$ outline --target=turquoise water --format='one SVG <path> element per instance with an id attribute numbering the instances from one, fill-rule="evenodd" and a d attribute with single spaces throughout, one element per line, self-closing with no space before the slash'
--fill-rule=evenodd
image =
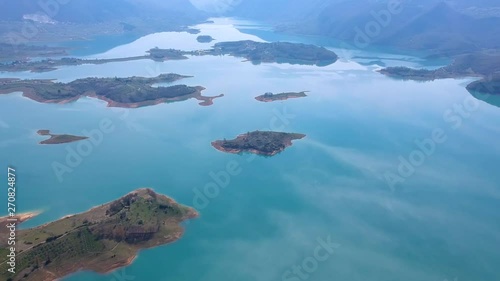
<path id="1" fill-rule="evenodd" d="M 375 66 L 363 66 L 356 61 L 344 60 L 325 68 L 268 64 L 256 66 L 231 57 L 195 57 L 185 61 L 158 63 L 146 60 L 122 63 L 68 67 L 50 73 L 0 73 L 1 77 L 57 78 L 62 82 L 89 76 L 155 76 L 166 71 L 195 76 L 179 83 L 204 86 L 206 95 L 226 94 L 209 107 L 202 107 L 194 100 L 136 109 L 109 109 L 103 102 L 88 98 L 66 105 L 40 104 L 15 94 L 0 96 L 0 151 L 4 166 L 13 165 L 18 171 L 18 207 L 20 211 L 43 210 L 42 214 L 23 226 L 31 227 L 111 201 L 139 187 L 150 187 L 184 204 L 198 207 L 202 217 L 185 223 L 186 235 L 173 244 L 142 251 L 131 266 L 107 275 L 85 272 L 66 277 L 65 281 L 154 280 L 283 280 L 283 274 L 313 254 L 319 239 L 330 239 L 341 246 L 306 277 L 287 280 L 407 280 L 411 281 L 476 280 L 500 280 L 496 267 L 500 261 L 500 215 L 496 211 L 500 202 L 500 177 L 497 166 L 500 156 L 498 119 L 500 115 L 498 108 L 471 98 L 464 86 L 469 80 L 444 80 L 426 83 L 393 80 L 376 73 Z M 258 129 L 269 129 L 302 133 L 308 136 L 275 157 L 255 157 L 220 153 L 210 146 L 210 142 Z M 103 135 L 101 144 L 93 145 L 78 165 L 59 179 L 51 167 L 54 162 L 65 164 L 69 149 L 77 150 L 80 143 L 56 146 L 40 146 L 37 129 L 49 129 L 56 133 L 80 134 L 97 129 L 103 120 L 112 123 L 112 131 Z M 392 187 L 384 180 L 384 174 L 397 171 L 401 156 L 406 159 L 418 148 L 414 141 L 429 138 L 437 128 L 447 136 L 404 182 Z M 102 56 L 134 55 L 156 45 L 197 48 L 196 35 L 183 34 L 181 42 L 173 42 L 178 34 L 164 33 L 144 37 L 135 42 L 106 51 Z M 228 164 L 236 164 L 239 172 L 205 207 L 194 202 L 196 192 L 214 181 L 210 174 L 223 172 Z M 202 32 L 221 40 L 254 39 L 253 35 L 240 33 L 229 19 L 202 26 Z M 276 92 L 310 90 L 309 97 L 273 103 L 258 103 L 254 97 L 268 91 Z M 465 113 L 448 115 L 456 103 L 471 105 Z M 415 58 L 403 57 L 401 63 L 418 62 Z M 2 192 L 0 200 L 7 200 Z"/>

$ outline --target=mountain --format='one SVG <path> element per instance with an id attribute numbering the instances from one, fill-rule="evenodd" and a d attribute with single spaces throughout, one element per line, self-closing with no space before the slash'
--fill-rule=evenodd
<path id="1" fill-rule="evenodd" d="M 356 46 L 372 44 L 397 48 L 405 50 L 425 51 L 431 54 L 439 54 L 452 55 L 487 49 L 500 49 L 500 6 L 498 1 L 488 0 L 467 1 L 463 0 L 450 1 L 436 0 L 401 0 L 401 7 L 397 8 L 398 13 L 390 13 L 390 3 L 395 1 L 367 0 L 354 1 L 350 0 L 314 0 L 310 1 L 290 0 L 277 0 L 269 4 L 262 0 L 244 0 L 241 4 L 227 14 L 265 21 L 275 25 L 278 30 L 287 32 L 311 35 L 320 35 L 335 38 Z"/>
<path id="2" fill-rule="evenodd" d="M 156 0 L 82 0 L 60 1 L 52 0 L 41 1 L 23 0 L 14 1 L 6 0 L 0 0 L 0 5 L 3 7 L 0 11 L 0 18 L 5 21 L 17 21 L 22 20 L 25 15 L 37 14 L 38 15 L 46 15 L 55 21 L 77 23 L 92 23 L 119 20 L 132 17 L 164 17 L 170 20 L 200 19 L 207 16 L 197 9 L 187 0 L 170 0 L 167 2 L 163 2 Z"/>

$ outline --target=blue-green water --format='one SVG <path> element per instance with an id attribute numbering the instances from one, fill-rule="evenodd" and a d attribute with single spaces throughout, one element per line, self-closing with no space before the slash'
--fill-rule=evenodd
<path id="1" fill-rule="evenodd" d="M 342 61 L 325 68 L 270 64 L 255 66 L 232 57 L 195 57 L 185 61 L 158 63 L 148 60 L 92 66 L 68 67 L 49 73 L 0 73 L 2 77 L 56 78 L 65 81 L 90 76 L 155 76 L 166 71 L 195 76 L 179 83 L 204 86 L 206 95 L 226 94 L 209 107 L 202 107 L 194 100 L 136 109 L 109 109 L 103 102 L 88 98 L 66 105 L 40 104 L 15 94 L 0 96 L 0 150 L 3 166 L 12 165 L 18 170 L 18 211 L 44 210 L 40 216 L 26 223 L 24 227 L 34 226 L 111 201 L 139 187 L 152 187 L 158 192 L 171 196 L 181 203 L 198 207 L 202 217 L 186 223 L 186 235 L 173 244 L 142 251 L 131 266 L 107 275 L 86 272 L 67 277 L 66 281 L 179 280 L 381 280 L 437 281 L 450 280 L 500 280 L 500 216 L 497 211 L 500 202 L 499 145 L 498 147 L 500 109 L 471 98 L 463 86 L 470 80 L 444 80 L 426 83 L 393 80 L 376 73 L 374 67 L 360 65 L 355 61 Z M 210 142 L 258 129 L 269 129 L 302 133 L 308 136 L 275 157 L 256 157 L 221 153 L 210 147 Z M 97 129 L 102 121 L 112 123 L 112 132 L 104 133 L 100 144 L 90 146 L 88 154 L 59 180 L 52 167 L 54 162 L 65 164 L 68 151 L 82 149 L 83 142 L 57 146 L 37 145 L 42 138 L 35 133 L 39 129 L 49 129 L 56 133 L 80 134 Z M 399 155 L 406 159 L 418 149 L 415 140 L 429 139 L 437 128 L 447 137 L 417 166 L 414 173 L 392 188 L 383 178 L 388 171 L 398 175 Z M 161 33 L 107 51 L 103 56 L 134 55 L 157 45 L 177 47 L 184 44 L 187 49 L 197 49 L 196 35 Z M 318 239 L 328 238 L 341 246 L 307 276 L 282 275 L 314 254 Z M 237 166 L 238 171 L 210 202 L 201 206 L 195 199 L 195 190 L 203 191 L 206 185 L 215 182 L 210 173 L 225 171 L 228 164 Z M 257 39 L 236 30 L 228 19 L 202 26 L 202 32 L 221 40 Z M 309 97 L 273 103 L 258 103 L 254 97 L 268 91 L 276 92 L 310 90 Z M 466 104 L 469 110 L 453 114 L 456 104 Z M 404 57 L 401 64 L 418 62 L 415 58 Z M 362 51 L 375 57 L 381 54 Z M 7 202 L 3 192 L 0 200 Z"/>

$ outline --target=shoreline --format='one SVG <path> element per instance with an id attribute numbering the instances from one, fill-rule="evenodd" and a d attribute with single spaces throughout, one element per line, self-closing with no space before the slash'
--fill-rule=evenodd
<path id="1" fill-rule="evenodd" d="M 52 99 L 46 99 L 37 94 L 35 89 L 26 86 L 14 87 L 7 89 L 0 90 L 0 94 L 9 94 L 19 92 L 21 92 L 23 97 L 27 98 L 40 103 L 53 104 L 65 104 L 77 101 L 81 98 L 86 97 L 95 98 L 103 101 L 107 103 L 106 107 L 130 108 L 130 109 L 156 105 L 160 104 L 187 100 L 193 98 L 199 101 L 199 106 L 209 106 L 214 104 L 214 100 L 226 96 L 222 94 L 215 96 L 203 96 L 202 92 L 207 88 L 200 86 L 191 87 L 186 85 L 178 85 L 183 87 L 194 88 L 193 92 L 177 96 L 169 97 L 161 97 L 154 99 L 128 103 L 115 101 L 103 95 L 97 95 L 96 90 L 90 90 L 82 93 L 78 93 L 74 96 L 67 98 L 57 98 L 57 96 Z M 29 80 L 9 79 L 5 79 L 3 83 L 22 82 L 30 82 Z M 157 87 L 165 89 L 157 95 L 171 95 L 169 87 Z M 52 83 L 53 80 L 48 79 L 46 80 L 32 80 L 35 86 L 39 83 Z M 179 76 L 175 81 L 190 77 L 191 76 Z M 154 89 L 158 89 L 155 86 Z"/>

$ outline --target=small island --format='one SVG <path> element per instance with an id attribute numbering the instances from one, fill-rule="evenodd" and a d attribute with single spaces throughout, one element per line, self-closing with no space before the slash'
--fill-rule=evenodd
<path id="1" fill-rule="evenodd" d="M 50 133 L 50 130 L 40 130 L 36 133 L 42 136 L 50 136 L 50 138 L 46 140 L 40 142 L 40 144 L 58 144 L 69 143 L 78 141 L 86 139 L 88 139 L 88 137 L 81 136 L 77 136 L 65 134 L 58 135 Z"/>
<path id="2" fill-rule="evenodd" d="M 292 141 L 304 138 L 307 135 L 295 133 L 288 133 L 268 131 L 254 131 L 239 135 L 236 139 L 230 140 L 219 140 L 212 142 L 212 146 L 218 150 L 224 152 L 238 154 L 245 152 L 247 152 L 267 156 L 273 156 L 283 151 L 288 147 L 292 145 Z"/>
<path id="3" fill-rule="evenodd" d="M 193 87 L 185 85 L 161 86 L 153 86 L 156 84 L 165 83 L 169 83 L 189 77 L 176 74 L 163 74 L 156 77 L 150 78 L 140 77 L 116 78 L 88 78 L 80 79 L 67 83 L 55 82 L 52 80 L 31 80 L 9 79 L 0 79 L 0 94 L 6 94 L 14 92 L 23 92 L 24 96 L 36 101 L 44 103 L 66 103 L 75 101 L 84 96 L 93 97 L 106 101 L 109 107 L 135 108 L 163 103 L 188 100 L 194 98 L 200 101 L 199 105 L 206 106 L 213 104 L 213 99 L 224 96 L 207 97 L 202 96 L 202 92 L 205 88 L 198 86 Z"/>
<path id="4" fill-rule="evenodd" d="M 16 253 L 16 273 L 9 273 L 8 256 L 10 250 L 6 240 L 0 240 L 0 271 L 1 280 L 49 281 L 56 280 L 78 271 L 85 270 L 106 273 L 121 267 L 131 264 L 141 249 L 151 248 L 174 242 L 183 236 L 184 229 L 180 224 L 184 221 L 197 217 L 198 213 L 192 208 L 180 205 L 170 198 L 156 193 L 150 189 L 138 189 L 117 200 L 94 208 L 84 213 L 67 216 L 59 220 L 34 228 L 17 230 Z"/>
<path id="5" fill-rule="evenodd" d="M 200 43 L 209 43 L 215 40 L 214 38 L 208 35 L 201 35 L 197 37 L 197 41 Z"/>
<path id="6" fill-rule="evenodd" d="M 256 97 L 255 99 L 262 102 L 270 102 L 284 100 L 295 98 L 307 97 L 306 92 L 308 91 L 303 91 L 301 92 L 287 92 L 283 93 L 275 94 L 268 92 L 262 95 Z"/>

